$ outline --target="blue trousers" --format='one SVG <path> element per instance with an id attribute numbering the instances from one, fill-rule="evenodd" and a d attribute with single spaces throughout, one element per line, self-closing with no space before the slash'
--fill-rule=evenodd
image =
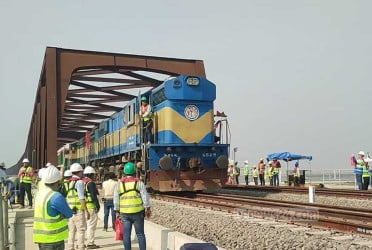
<path id="1" fill-rule="evenodd" d="M 112 227 L 114 230 L 115 228 L 115 223 L 116 213 L 115 215 L 113 200 L 105 200 L 104 203 L 104 229 L 107 229 L 108 227 L 108 220 L 111 210 Z"/>
<path id="2" fill-rule="evenodd" d="M 128 214 L 121 214 L 122 224 L 123 222 L 124 234 L 123 241 L 124 249 L 127 250 L 131 250 L 131 237 L 132 225 L 134 225 L 135 231 L 138 239 L 139 249 L 142 250 L 146 250 L 146 239 L 144 231 L 144 224 L 145 212 L 144 210 L 138 213 Z"/>
<path id="3" fill-rule="evenodd" d="M 358 189 L 361 190 L 363 190 L 363 183 L 362 174 L 356 174 L 355 177 L 356 175 L 356 180 L 358 185 Z"/>
<path id="4" fill-rule="evenodd" d="M 273 178 L 273 185 L 275 186 L 279 186 L 279 175 L 278 174 L 274 174 L 272 178 Z"/>

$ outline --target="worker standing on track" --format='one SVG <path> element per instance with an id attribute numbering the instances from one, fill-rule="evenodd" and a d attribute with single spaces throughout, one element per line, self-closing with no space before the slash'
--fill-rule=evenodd
<path id="1" fill-rule="evenodd" d="M 65 245 L 64 240 L 68 238 L 68 224 L 67 219 L 72 217 L 73 213 L 69 207 L 65 199 L 58 191 L 62 175 L 58 169 L 55 166 L 51 165 L 45 169 L 42 180 L 44 187 L 40 190 L 38 192 L 35 198 L 34 223 L 33 226 L 33 242 L 37 243 L 40 250 L 65 250 Z"/>
<path id="2" fill-rule="evenodd" d="M 361 190 L 363 190 L 363 176 L 362 178 L 364 166 L 368 165 L 367 164 L 364 159 L 365 154 L 363 153 L 365 152 L 361 151 L 358 154 L 358 158 L 356 161 L 355 167 L 354 168 L 354 172 L 356 176 L 356 180 L 358 185 L 358 189 Z"/>
<path id="3" fill-rule="evenodd" d="M 229 162 L 229 166 L 227 170 L 228 180 L 227 184 L 232 185 L 235 183 L 235 166 L 234 161 L 230 160 Z"/>
<path id="4" fill-rule="evenodd" d="M 151 215 L 150 202 L 148 194 L 144 183 L 137 178 L 135 178 L 136 171 L 134 163 L 129 162 L 124 165 L 124 173 L 126 176 L 119 180 L 114 192 L 114 207 L 117 212 L 117 216 L 121 216 L 124 231 L 123 244 L 125 250 L 131 250 L 131 238 L 132 224 L 134 226 L 138 240 L 140 250 L 146 250 L 146 239 L 144 231 L 144 220 L 145 216 L 150 217 Z"/>
<path id="5" fill-rule="evenodd" d="M 300 174 L 299 163 L 298 160 L 295 164 L 294 171 L 293 169 L 294 182 L 294 186 L 300 186 L 299 180 L 300 178 Z"/>
<path id="6" fill-rule="evenodd" d="M 98 191 L 96 185 L 94 181 L 96 172 L 94 168 L 90 166 L 86 166 L 84 170 L 84 174 L 85 178 L 83 180 L 85 184 L 86 205 L 90 214 L 90 220 L 87 221 L 87 249 L 93 249 L 100 248 L 94 243 L 95 233 L 96 229 L 98 220 L 98 213 L 100 209 L 100 206 L 98 198 Z"/>
<path id="7" fill-rule="evenodd" d="M 275 186 L 279 186 L 279 176 L 281 165 L 277 158 L 274 158 L 272 163 L 273 169 L 272 173 L 273 177 L 273 185 Z"/>
<path id="8" fill-rule="evenodd" d="M 258 184 L 259 173 L 256 166 L 254 164 L 252 174 L 254 181 L 256 187 Z"/>
<path id="9" fill-rule="evenodd" d="M 68 225 L 69 230 L 68 245 L 68 250 L 81 250 L 85 249 L 85 236 L 87 224 L 86 221 L 90 219 L 90 214 L 87 208 L 85 197 L 85 186 L 83 180 L 83 168 L 79 163 L 75 163 L 71 165 L 70 169 L 73 175 L 70 180 L 69 187 L 67 193 L 67 201 L 74 214 L 69 220 Z M 77 244 L 74 248 L 75 242 L 75 236 L 77 236 Z"/>
<path id="10" fill-rule="evenodd" d="M 368 190 L 368 188 L 370 181 L 371 176 L 369 171 L 369 167 L 368 162 L 367 164 L 363 166 L 363 172 L 362 176 L 363 180 L 363 190 Z"/>
<path id="11" fill-rule="evenodd" d="M 235 181 L 238 186 L 239 184 L 240 170 L 240 166 L 239 168 L 238 163 L 237 161 L 234 163 L 235 167 L 235 172 L 234 177 L 235 175 Z"/>
<path id="12" fill-rule="evenodd" d="M 265 186 L 265 166 L 264 159 L 262 158 L 260 158 L 260 160 L 258 164 L 258 171 L 259 175 L 260 183 L 261 186 Z"/>
<path id="13" fill-rule="evenodd" d="M 274 167 L 273 169 L 272 161 L 269 161 L 268 164 L 267 177 L 268 175 L 270 186 L 273 186 L 273 173 Z"/>
<path id="14" fill-rule="evenodd" d="M 245 160 L 244 163 L 243 173 L 245 181 L 245 184 L 248 185 L 249 183 L 249 169 L 248 160 Z"/>
<path id="15" fill-rule="evenodd" d="M 25 204 L 25 194 L 26 192 L 29 204 L 29 208 L 32 208 L 33 202 L 32 191 L 31 193 L 32 185 L 32 179 L 34 174 L 34 170 L 33 169 L 29 164 L 29 160 L 26 158 L 22 160 L 23 165 L 20 169 L 18 174 L 20 181 L 20 201 L 21 207 L 19 208 L 24 208 Z"/>

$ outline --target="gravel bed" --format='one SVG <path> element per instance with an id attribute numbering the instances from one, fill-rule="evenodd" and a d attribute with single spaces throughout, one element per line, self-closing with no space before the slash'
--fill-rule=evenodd
<path id="1" fill-rule="evenodd" d="M 223 193 L 239 194 L 251 196 L 256 197 L 262 197 L 268 199 L 273 199 L 277 200 L 299 202 L 308 203 L 309 199 L 308 194 L 279 193 L 273 193 L 262 191 L 253 191 L 247 190 L 249 191 L 234 190 L 222 189 L 217 191 Z M 317 195 L 315 192 L 315 203 L 318 204 L 331 205 L 335 206 L 348 207 L 367 209 L 372 210 L 372 200 L 362 199 L 356 199 L 337 197 L 332 196 L 328 197 L 323 195 Z"/>
<path id="2" fill-rule="evenodd" d="M 372 237 L 364 237 L 357 235 L 342 240 L 334 239 L 330 237 L 347 236 L 347 234 L 309 228 L 266 220 L 259 220 L 246 216 L 221 212 L 162 201 L 152 199 L 152 207 L 153 215 L 150 220 L 155 223 L 162 225 L 166 227 L 216 245 L 226 249 L 372 249 L 372 247 L 361 245 L 359 241 L 372 243 Z"/>

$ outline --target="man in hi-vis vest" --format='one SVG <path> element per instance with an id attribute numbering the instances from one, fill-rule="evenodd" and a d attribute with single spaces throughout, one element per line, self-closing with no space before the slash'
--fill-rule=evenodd
<path id="1" fill-rule="evenodd" d="M 18 174 L 20 182 L 20 200 L 21 208 L 24 208 L 25 204 L 25 194 L 27 194 L 29 208 L 32 208 L 33 203 L 32 196 L 32 191 L 31 193 L 33 177 L 34 172 L 33 168 L 29 165 L 30 161 L 26 158 L 22 161 L 23 165 L 20 169 Z"/>
<path id="2" fill-rule="evenodd" d="M 146 250 L 146 240 L 144 230 L 144 220 L 145 216 L 150 217 L 151 213 L 149 197 L 144 183 L 139 179 L 135 177 L 136 172 L 135 163 L 129 162 L 124 165 L 124 173 L 126 176 L 121 178 L 118 182 L 118 184 L 114 190 L 114 208 L 118 217 L 120 214 L 123 225 L 124 231 L 123 243 L 125 250 L 131 250 L 131 238 L 132 224 L 134 226 L 138 240 L 140 250 Z"/>
<path id="3" fill-rule="evenodd" d="M 68 223 L 67 218 L 72 218 L 73 212 L 69 207 L 65 199 L 58 191 L 62 175 L 58 169 L 55 166 L 51 165 L 43 172 L 42 182 L 44 183 L 44 187 L 38 191 L 35 200 L 34 220 L 33 229 L 33 241 L 39 245 L 39 249 L 46 250 L 65 250 L 64 242 L 68 237 Z"/>

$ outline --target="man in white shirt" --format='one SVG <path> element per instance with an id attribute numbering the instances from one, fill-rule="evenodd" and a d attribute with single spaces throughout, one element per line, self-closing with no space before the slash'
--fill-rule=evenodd
<path id="1" fill-rule="evenodd" d="M 114 194 L 114 190 L 117 184 L 117 181 L 113 180 L 115 179 L 115 174 L 110 172 L 107 175 L 107 180 L 105 180 L 102 184 L 102 200 L 104 204 L 104 230 L 107 231 L 108 227 L 108 218 L 111 210 L 112 227 L 114 231 L 115 229 L 115 213 L 113 199 Z"/>

